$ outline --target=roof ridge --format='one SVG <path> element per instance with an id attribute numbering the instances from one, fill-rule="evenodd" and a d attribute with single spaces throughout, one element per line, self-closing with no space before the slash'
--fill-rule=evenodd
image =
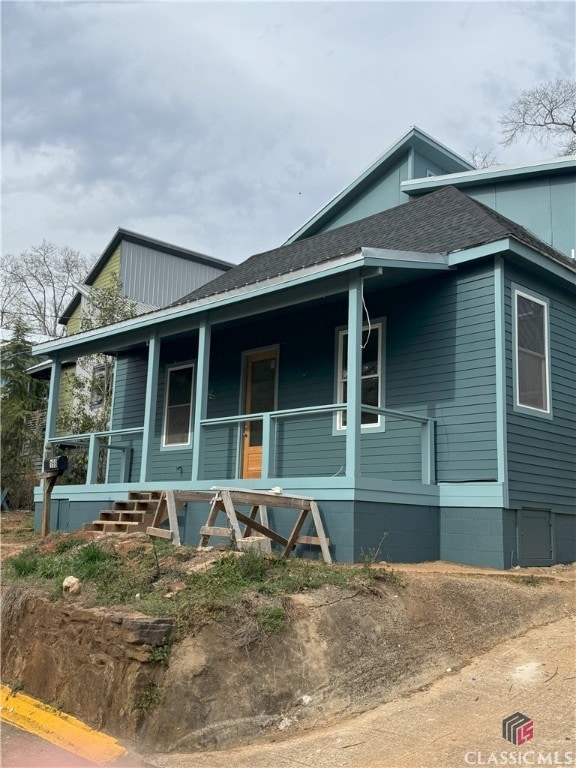
<path id="1" fill-rule="evenodd" d="M 512 237 L 550 259 L 574 267 L 568 258 L 521 226 L 464 193 L 454 186 L 446 186 L 422 197 L 335 228 L 251 256 L 231 269 L 178 300 L 175 305 L 185 304 L 200 298 L 205 298 L 259 283 L 277 276 L 330 261 L 363 247 L 427 253 L 453 253 Z"/>

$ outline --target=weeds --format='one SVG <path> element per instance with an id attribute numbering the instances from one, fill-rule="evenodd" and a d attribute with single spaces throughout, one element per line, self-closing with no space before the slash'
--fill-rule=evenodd
<path id="1" fill-rule="evenodd" d="M 155 646 L 151 648 L 149 656 L 151 662 L 158 663 L 167 664 L 171 649 L 170 644 L 166 643 L 159 646 Z"/>
<path id="2" fill-rule="evenodd" d="M 261 632 L 268 635 L 280 632 L 288 619 L 280 604 L 267 607 L 243 599 L 250 593 L 280 599 L 287 594 L 317 589 L 327 585 L 368 594 L 375 591 L 376 583 L 384 581 L 396 586 L 401 585 L 400 577 L 392 569 L 375 567 L 365 562 L 361 568 L 296 558 L 264 557 L 256 552 L 222 555 L 208 570 L 190 573 L 183 568 L 183 562 L 191 560 L 192 552 L 187 548 L 175 549 L 170 543 L 158 542 L 154 549 L 142 546 L 120 557 L 106 542 L 87 542 L 79 537 L 70 536 L 58 543 L 52 552 L 44 554 L 35 546 L 7 560 L 6 577 L 45 585 L 49 599 L 61 598 L 61 581 L 68 575 L 76 576 L 86 588 L 82 593 L 83 604 L 130 606 L 147 615 L 171 617 L 175 622 L 175 640 L 213 620 L 218 620 L 243 603 Z M 168 657 L 169 647 L 160 646 L 151 650 L 151 661 L 164 663 Z M 171 579 L 182 580 L 187 587 L 173 594 L 170 590 Z"/>
<path id="3" fill-rule="evenodd" d="M 160 703 L 160 691 L 157 685 L 151 682 L 142 692 L 137 699 L 135 705 L 135 709 L 146 710 L 154 709 Z"/>
<path id="4" fill-rule="evenodd" d="M 544 579 L 533 574 L 525 576 L 514 577 L 516 581 L 517 581 L 530 586 L 539 586 L 543 583 Z"/>
<path id="5" fill-rule="evenodd" d="M 287 617 L 284 608 L 280 606 L 270 606 L 260 611 L 257 615 L 257 623 L 261 630 L 267 635 L 280 633 L 283 629 L 285 625 Z"/>

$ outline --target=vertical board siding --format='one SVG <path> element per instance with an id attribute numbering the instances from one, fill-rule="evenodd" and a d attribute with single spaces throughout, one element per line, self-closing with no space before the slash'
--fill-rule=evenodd
<path id="1" fill-rule="evenodd" d="M 576 512 L 576 363 L 575 359 L 576 339 L 576 310 L 573 297 L 556 286 L 510 265 L 506 265 L 505 298 L 506 325 L 507 423 L 509 492 L 511 507 L 536 507 L 561 512 Z M 513 292 L 512 283 L 549 300 L 549 322 L 552 419 L 514 410 L 513 370 L 514 360 L 512 330 L 513 306 Z"/>
<path id="2" fill-rule="evenodd" d="M 435 175 L 442 175 L 450 173 L 450 170 L 444 166 L 438 164 L 416 150 L 414 153 L 414 169 L 413 178 L 425 178 L 429 175 L 429 171 Z M 403 193 L 403 202 L 408 196 Z"/>
<path id="3" fill-rule="evenodd" d="M 126 241 L 122 242 L 122 266 L 120 276 L 125 294 L 133 299 L 161 307 L 166 306 L 221 274 L 225 270 L 162 252 Z"/>
<path id="4" fill-rule="evenodd" d="M 144 422 L 144 410 L 146 386 L 147 359 L 146 352 L 118 355 L 115 372 L 114 399 L 111 422 L 111 429 L 118 429 L 141 428 Z M 132 444 L 132 456 L 129 479 L 131 483 L 139 480 L 142 451 L 142 434 L 119 436 L 112 441 Z M 120 482 L 121 452 L 116 450 L 111 450 L 108 465 L 108 482 Z"/>
<path id="5" fill-rule="evenodd" d="M 576 246 L 574 222 L 574 212 L 576 208 L 576 185 L 573 178 L 559 177 L 555 176 L 536 180 L 504 182 L 465 187 L 466 194 L 522 225 L 546 242 L 568 255 Z"/>

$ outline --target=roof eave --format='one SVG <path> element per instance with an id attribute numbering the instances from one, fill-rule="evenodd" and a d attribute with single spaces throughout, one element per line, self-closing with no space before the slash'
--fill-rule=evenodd
<path id="1" fill-rule="evenodd" d="M 202 253 L 185 249 L 170 243 L 145 236 L 123 228 L 118 228 L 116 232 L 84 280 L 84 285 L 89 285 L 94 281 L 105 265 L 108 260 L 124 240 L 138 245 L 163 252 L 190 261 L 194 261 L 224 271 L 228 271 L 236 265 L 229 262 L 214 258 Z M 80 297 L 77 292 L 57 321 L 65 326 L 80 302 Z"/>
<path id="2" fill-rule="evenodd" d="M 298 240 L 308 232 L 312 234 L 331 216 L 337 213 L 347 203 L 347 199 L 353 194 L 357 194 L 372 183 L 382 173 L 385 166 L 393 163 L 416 142 L 420 142 L 439 153 L 450 162 L 473 167 L 469 162 L 415 126 L 411 126 L 402 136 L 387 149 L 351 183 L 329 201 L 314 215 L 285 241 L 284 245 L 290 244 Z"/>
<path id="3" fill-rule="evenodd" d="M 408 180 L 401 182 L 401 190 L 411 196 L 421 195 L 449 185 L 460 189 L 475 185 L 485 184 L 504 179 L 520 179 L 537 176 L 566 174 L 576 170 L 576 156 L 569 156 L 548 161 L 540 161 L 528 164 L 501 166 L 424 178 Z"/>

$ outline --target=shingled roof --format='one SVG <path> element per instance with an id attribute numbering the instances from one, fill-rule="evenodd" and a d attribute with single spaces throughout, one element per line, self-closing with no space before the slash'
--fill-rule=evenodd
<path id="1" fill-rule="evenodd" d="M 563 264 L 573 266 L 569 259 L 521 226 L 453 187 L 446 187 L 416 200 L 282 247 L 255 255 L 179 300 L 176 304 L 181 304 L 240 288 L 349 254 L 362 247 L 367 247 L 427 253 L 450 253 L 511 237 L 550 258 Z"/>

